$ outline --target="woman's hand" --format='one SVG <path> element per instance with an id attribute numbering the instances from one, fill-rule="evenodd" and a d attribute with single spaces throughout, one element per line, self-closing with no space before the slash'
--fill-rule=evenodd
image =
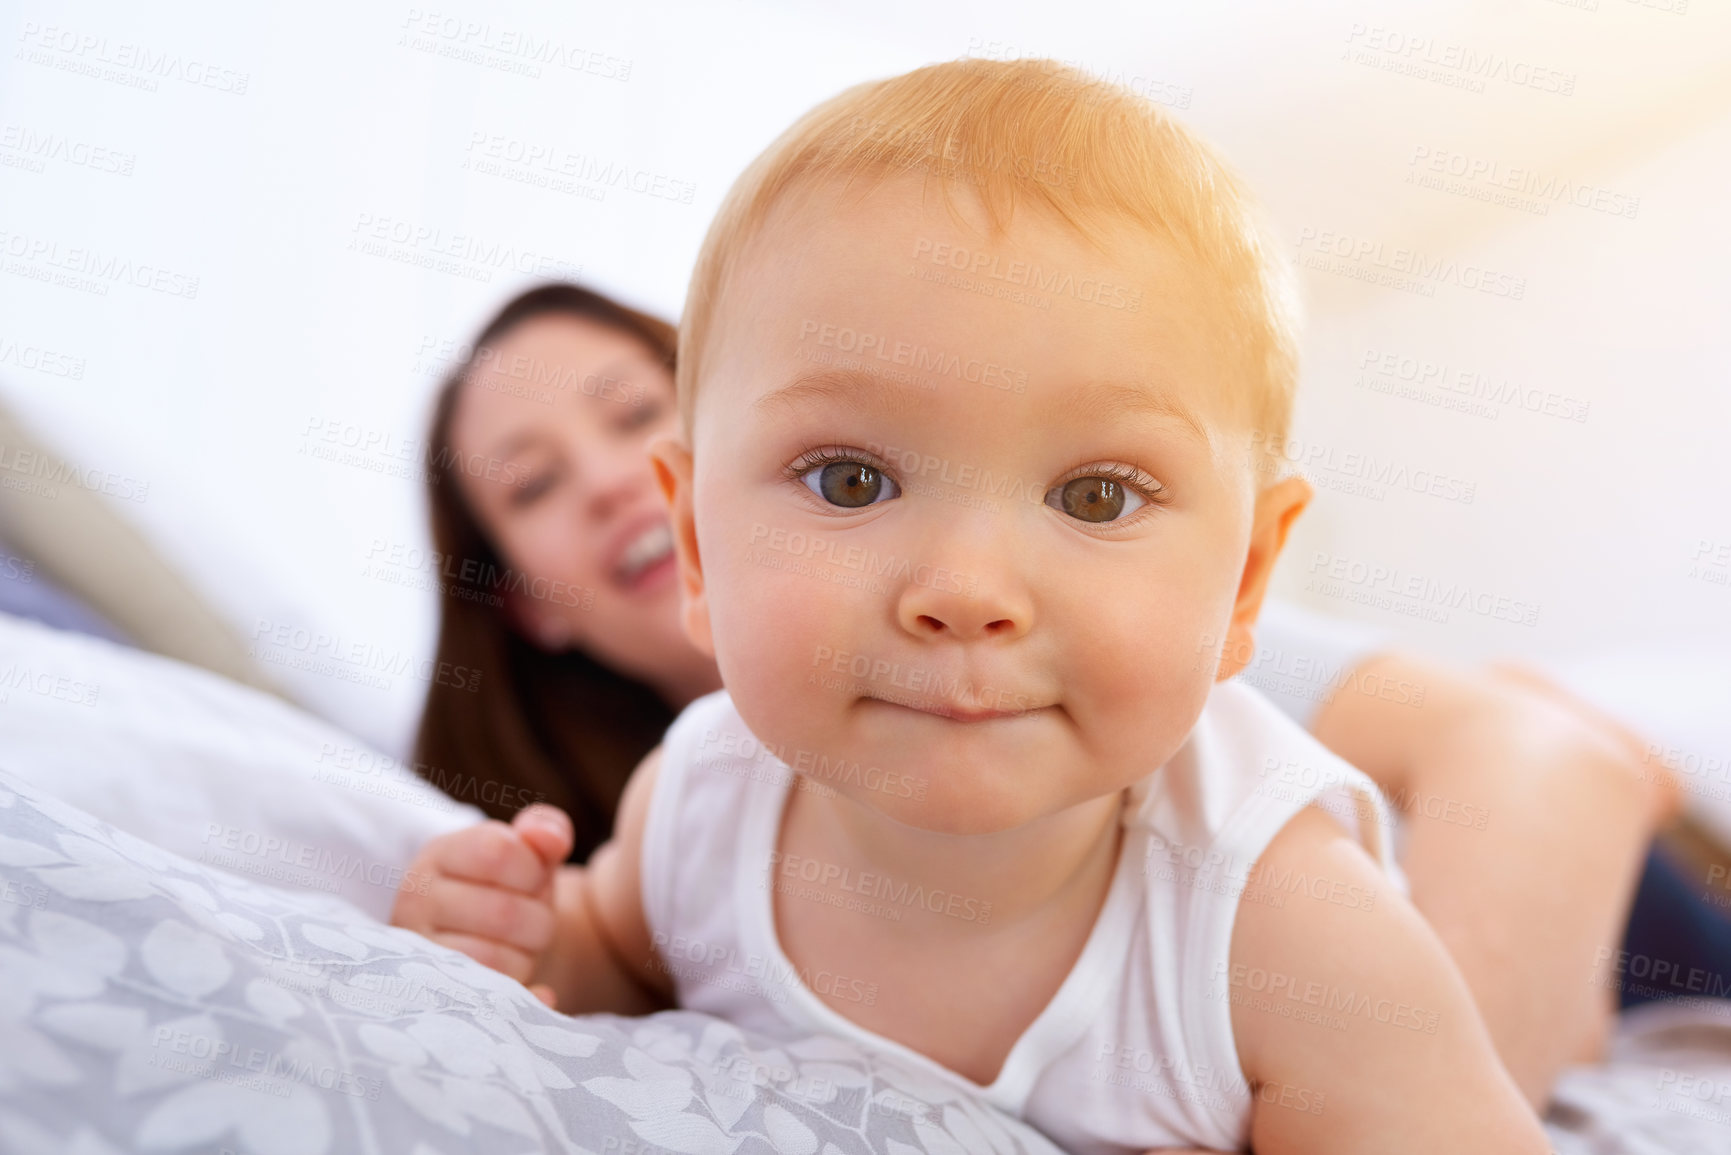
<path id="1" fill-rule="evenodd" d="M 518 813 L 510 825 L 493 820 L 430 841 L 413 862 L 410 877 L 431 877 L 424 890 L 401 889 L 392 913 L 391 924 L 413 930 L 528 985 L 536 975 L 541 959 L 552 943 L 555 931 L 554 880 L 573 844 L 570 818 L 555 807 L 537 803 Z M 552 989 L 542 984 L 530 988 L 549 1005 L 553 1005 Z"/>

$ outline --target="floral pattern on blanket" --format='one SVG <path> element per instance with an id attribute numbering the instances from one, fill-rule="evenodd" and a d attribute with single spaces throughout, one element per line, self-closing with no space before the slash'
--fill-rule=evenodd
<path id="1" fill-rule="evenodd" d="M 925 1075 L 826 1037 L 761 1038 L 696 1012 L 673 1011 L 642 1018 L 558 1016 L 513 981 L 411 933 L 384 926 L 342 901 L 316 892 L 277 890 L 165 852 L 0 773 L 0 1151 L 92 1155 L 137 1151 L 318 1155 L 325 1152 L 553 1151 L 629 1155 L 790 1152 L 799 1155 L 1055 1154 L 1058 1149 L 1030 1128 Z M 1607 1064 L 1566 1072 L 1546 1121 L 1558 1155 L 1731 1155 L 1731 1001 L 1695 1000 L 1626 1014 Z"/>
<path id="2" fill-rule="evenodd" d="M 271 888 L 168 854 L 0 773 L 0 1149 L 25 1152 L 226 1151 L 281 1155 L 358 1152 L 508 1151 L 750 1153 L 937 1155 L 1058 1151 L 1038 1133 L 931 1077 L 826 1037 L 764 1039 L 703 1015 L 676 1010 L 642 1018 L 561 1016 L 545 1008 L 519 984 L 417 935 L 379 924 L 336 898 Z"/>

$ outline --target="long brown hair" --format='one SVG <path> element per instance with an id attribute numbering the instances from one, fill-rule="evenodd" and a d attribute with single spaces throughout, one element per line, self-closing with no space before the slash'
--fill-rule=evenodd
<path id="1" fill-rule="evenodd" d="M 414 746 L 417 772 L 448 793 L 505 821 L 530 801 L 547 801 L 569 812 L 576 835 L 571 861 L 582 862 L 609 836 L 624 783 L 637 763 L 661 738 L 676 714 L 649 686 L 613 670 L 579 650 L 550 654 L 521 637 L 506 616 L 499 579 L 489 591 L 454 581 L 440 582 L 440 626 L 436 661 L 439 669 L 480 671 L 478 679 L 433 680 Z M 474 573 L 497 575 L 510 572 L 466 500 L 456 474 L 458 458 L 450 445 L 450 428 L 459 394 L 478 357 L 516 325 L 548 313 L 592 319 L 635 337 L 672 372 L 677 342 L 674 326 L 577 285 L 554 283 L 528 290 L 508 302 L 478 334 L 440 389 L 429 432 L 429 497 L 434 550 Z"/>

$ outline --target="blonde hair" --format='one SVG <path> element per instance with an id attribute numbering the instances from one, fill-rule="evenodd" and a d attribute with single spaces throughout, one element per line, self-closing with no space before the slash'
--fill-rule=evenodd
<path id="1" fill-rule="evenodd" d="M 693 273 L 680 330 L 676 377 L 679 411 L 689 436 L 720 301 L 745 249 L 776 205 L 794 188 L 830 178 L 883 180 L 901 173 L 923 172 L 943 186 L 965 185 L 977 192 L 992 234 L 1000 234 L 1023 201 L 1053 212 L 1091 243 L 1101 247 L 1106 227 L 1126 221 L 1164 237 L 1200 269 L 1226 314 L 1226 331 L 1219 336 L 1247 379 L 1252 418 L 1261 435 L 1277 445 L 1286 435 L 1296 383 L 1299 318 L 1293 275 L 1256 203 L 1210 147 L 1157 107 L 1122 86 L 1100 81 L 1052 61 L 965 59 L 927 66 L 893 78 L 857 85 L 810 110 L 773 142 L 736 180 L 706 235 Z"/>

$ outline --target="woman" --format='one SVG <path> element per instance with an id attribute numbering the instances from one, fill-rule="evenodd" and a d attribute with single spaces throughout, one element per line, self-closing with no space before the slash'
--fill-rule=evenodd
<path id="1" fill-rule="evenodd" d="M 429 487 L 433 536 L 444 582 L 438 659 L 487 671 L 476 688 L 433 685 L 419 730 L 415 759 L 436 782 L 457 781 L 495 817 L 507 819 L 528 799 L 544 800 L 567 811 L 576 829 L 575 861 L 582 861 L 607 837 L 625 778 L 687 702 L 720 686 L 719 674 L 686 643 L 677 621 L 677 591 L 665 513 L 641 447 L 651 435 L 676 428 L 672 371 L 676 331 L 668 324 L 575 286 L 556 284 L 533 289 L 510 301 L 476 338 L 437 399 L 429 441 L 438 470 Z"/>
<path id="2" fill-rule="evenodd" d="M 542 798 L 571 814 L 579 862 L 607 836 L 624 779 L 684 705 L 721 684 L 712 660 L 692 648 L 681 631 L 665 512 L 643 447 L 653 435 L 675 431 L 672 327 L 582 289 L 554 284 L 518 296 L 488 324 L 439 397 L 430 441 L 444 469 L 431 488 L 435 542 L 447 572 L 485 574 L 491 599 L 456 581 L 444 589 L 439 659 L 488 670 L 478 694 L 435 685 L 420 732 L 416 760 L 441 772 L 517 787 L 494 796 Z M 1676 788 L 1642 775 L 1637 742 L 1539 678 L 1514 671 L 1469 672 L 1382 649 L 1381 639 L 1271 606 L 1258 649 L 1320 657 L 1329 682 L 1259 683 L 1325 743 L 1374 777 L 1406 814 L 1402 859 L 1416 902 L 1455 957 L 1511 1073 L 1538 1107 L 1562 1065 L 1600 1053 L 1616 978 L 1593 972 L 1593 961 L 1620 945 L 1648 839 L 1676 808 Z M 1666 881 L 1650 864 L 1642 893 Z M 494 806 L 493 816 L 508 820 L 515 806 Z"/>

